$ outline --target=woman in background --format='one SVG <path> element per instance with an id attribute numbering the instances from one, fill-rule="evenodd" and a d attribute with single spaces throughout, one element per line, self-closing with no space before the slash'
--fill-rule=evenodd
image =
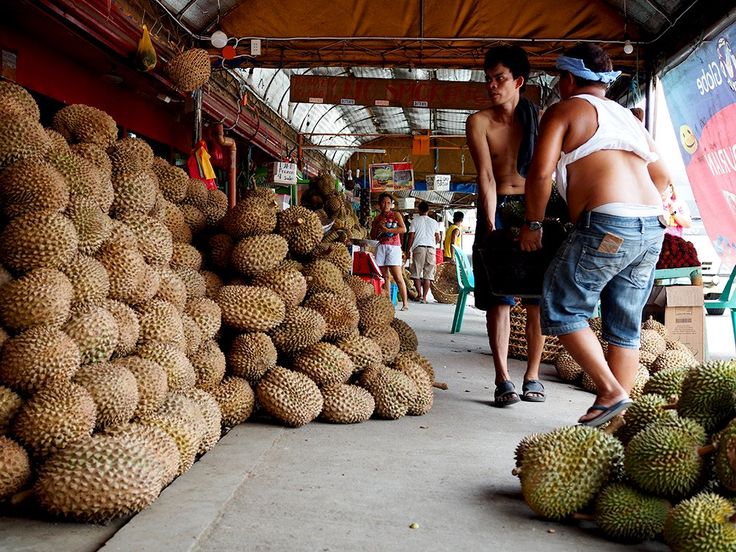
<path id="1" fill-rule="evenodd" d="M 408 310 L 408 303 L 407 292 L 402 273 L 402 267 L 403 261 L 400 235 L 407 232 L 405 223 L 400 213 L 392 211 L 393 199 L 389 193 L 381 193 L 378 201 L 380 212 L 373 221 L 371 229 L 371 238 L 379 241 L 376 251 L 376 262 L 380 268 L 384 279 L 384 288 L 390 295 L 390 276 L 392 276 L 398 288 L 402 303 L 402 311 Z"/>

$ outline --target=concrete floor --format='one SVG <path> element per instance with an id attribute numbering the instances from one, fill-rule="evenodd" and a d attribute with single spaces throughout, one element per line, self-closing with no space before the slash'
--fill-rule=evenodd
<path id="1" fill-rule="evenodd" d="M 448 391 L 436 390 L 434 407 L 428 415 L 391 421 L 372 420 L 352 427 L 313 423 L 298 429 L 288 429 L 258 419 L 234 428 L 187 473 L 168 487 L 150 508 L 127 522 L 98 526 L 32 520 L 33 511 L 7 512 L 0 519 L 0 551 L 178 551 L 186 550 L 209 551 L 407 551 L 540 550 L 666 550 L 664 544 L 624 545 L 604 540 L 592 524 L 567 524 L 547 522 L 535 516 L 522 500 L 518 480 L 512 475 L 514 447 L 524 435 L 574 423 L 592 401 L 592 396 L 556 380 L 552 366 L 543 366 L 542 377 L 549 393 L 546 404 L 521 403 L 505 409 L 491 408 L 492 372 L 482 313 L 469 307 L 461 334 L 449 334 L 453 306 L 412 304 L 409 311 L 398 314 L 418 331 L 421 352 L 433 361 L 438 380 L 448 382 Z M 727 317 L 708 317 L 710 350 L 721 356 L 734 356 L 730 322 Z M 522 362 L 510 361 L 513 379 L 520 384 L 524 368 Z"/>

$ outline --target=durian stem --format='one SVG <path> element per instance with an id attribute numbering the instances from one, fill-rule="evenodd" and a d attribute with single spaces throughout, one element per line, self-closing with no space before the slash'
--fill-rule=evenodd
<path id="1" fill-rule="evenodd" d="M 678 405 L 676 401 L 675 403 L 668 404 L 661 407 L 664 410 L 676 410 Z"/>
<path id="2" fill-rule="evenodd" d="M 710 444 L 705 446 L 697 448 L 697 452 L 700 457 L 701 457 L 705 456 L 714 452 L 717 450 L 717 446 L 714 444 Z"/>
<path id="3" fill-rule="evenodd" d="M 439 382 L 433 382 L 433 387 L 444 390 L 446 390 L 448 389 L 448 385 L 447 383 Z"/>
<path id="4" fill-rule="evenodd" d="M 594 516 L 590 514 L 578 513 L 576 512 L 571 515 L 572 518 L 576 520 L 583 521 L 594 521 L 595 517 Z"/>
<path id="5" fill-rule="evenodd" d="M 729 520 L 732 523 L 736 523 L 736 513 L 730 517 Z"/>
<path id="6" fill-rule="evenodd" d="M 613 418 L 606 428 L 602 430 L 604 432 L 610 435 L 614 434 L 622 427 L 626 424 L 624 417 L 620 415 Z"/>
<path id="7" fill-rule="evenodd" d="M 27 500 L 33 495 L 32 490 L 28 489 L 28 490 L 21 491 L 13 495 L 10 500 L 11 505 L 16 506 L 21 504 Z"/>
<path id="8" fill-rule="evenodd" d="M 522 472 L 522 468 L 521 467 L 517 467 L 512 470 L 512 475 L 519 477 L 520 477 Z"/>

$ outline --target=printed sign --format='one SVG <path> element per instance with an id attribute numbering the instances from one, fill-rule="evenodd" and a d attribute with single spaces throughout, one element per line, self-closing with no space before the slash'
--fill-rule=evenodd
<path id="1" fill-rule="evenodd" d="M 274 162 L 272 167 L 273 177 L 272 183 L 283 184 L 297 184 L 297 165 L 294 163 Z"/>
<path id="2" fill-rule="evenodd" d="M 717 252 L 728 269 L 736 263 L 736 54 L 736 23 L 714 39 L 699 46 L 685 61 L 665 74 L 662 81 L 675 132 L 679 140 L 680 150 L 697 204 L 706 230 Z"/>
<path id="3" fill-rule="evenodd" d="M 451 175 L 447 174 L 428 174 L 426 176 L 427 190 L 442 191 L 449 191 L 450 187 L 451 179 Z"/>
<path id="4" fill-rule="evenodd" d="M 402 162 L 400 163 L 387 163 L 373 164 L 369 165 L 369 175 L 372 192 L 377 192 L 405 190 L 410 190 L 414 188 L 414 179 L 412 163 Z"/>

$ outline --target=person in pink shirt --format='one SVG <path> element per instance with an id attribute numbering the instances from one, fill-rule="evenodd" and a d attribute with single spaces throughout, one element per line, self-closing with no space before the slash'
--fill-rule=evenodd
<path id="1" fill-rule="evenodd" d="M 389 275 L 393 277 L 396 284 L 403 304 L 401 311 L 408 310 L 408 301 L 407 292 L 402 273 L 402 267 L 403 261 L 400 234 L 405 234 L 407 229 L 401 213 L 392 211 L 393 197 L 387 193 L 382 193 L 379 197 L 379 203 L 380 212 L 373 221 L 371 229 L 371 238 L 378 240 L 379 244 L 376 249 L 376 262 L 381 269 L 384 280 L 384 290 L 390 290 L 390 280 Z"/>
<path id="2" fill-rule="evenodd" d="M 664 232 L 682 238 L 684 229 L 690 227 L 692 223 L 688 207 L 685 202 L 680 200 L 677 195 L 671 182 L 665 191 L 662 195 L 665 214 L 667 221 L 667 227 Z"/>

